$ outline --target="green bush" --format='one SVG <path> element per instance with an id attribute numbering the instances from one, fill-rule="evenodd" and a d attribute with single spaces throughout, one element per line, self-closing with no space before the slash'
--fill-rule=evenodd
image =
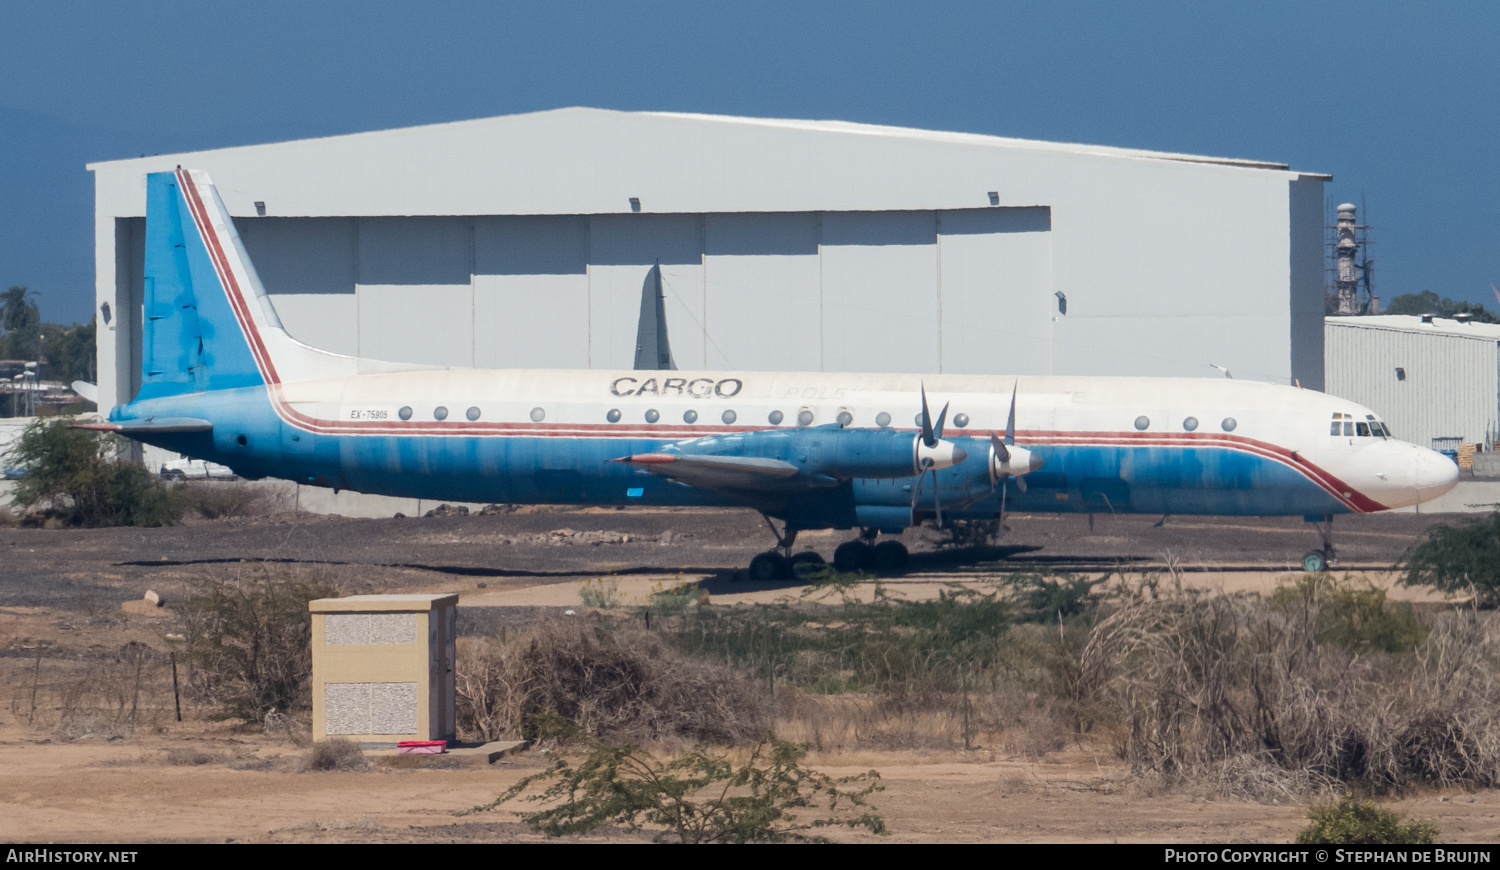
<path id="1" fill-rule="evenodd" d="M 1297 834 L 1295 843 L 1309 845 L 1433 845 L 1440 832 L 1433 823 L 1419 821 L 1403 826 L 1400 817 L 1393 812 L 1382 809 L 1370 802 L 1356 800 L 1351 796 L 1346 796 L 1336 804 L 1315 805 L 1307 814 L 1312 823 Z"/>
<path id="2" fill-rule="evenodd" d="M 1408 550 L 1402 559 L 1407 572 L 1400 582 L 1408 586 L 1429 586 L 1448 594 L 1462 594 L 1473 590 L 1480 605 L 1491 608 L 1500 602 L 1500 510 L 1485 517 L 1471 519 L 1456 526 L 1436 525 L 1429 529 L 1427 539 Z"/>
<path id="3" fill-rule="evenodd" d="M 702 744 L 667 761 L 660 761 L 635 746 L 591 742 L 589 754 L 576 767 L 559 757 L 548 770 L 525 778 L 488 805 L 473 808 L 469 813 L 492 809 L 519 796 L 536 782 L 552 781 L 547 790 L 526 799 L 555 805 L 520 816 L 534 830 L 552 837 L 585 833 L 613 823 L 637 831 L 648 825 L 658 830 L 655 841 L 691 844 L 809 841 L 825 841 L 811 832 L 830 827 L 863 828 L 877 834 L 886 834 L 884 822 L 867 800 L 881 788 L 877 771 L 837 779 L 800 766 L 807 749 L 769 734 L 758 743 L 743 764 L 736 767 L 726 755 Z M 819 817 L 806 819 L 796 813 L 813 809 Z"/>
<path id="4" fill-rule="evenodd" d="M 324 583 L 262 570 L 257 576 L 238 580 L 202 579 L 193 582 L 182 606 L 191 683 L 206 700 L 219 705 L 223 715 L 257 722 L 274 709 L 283 713 L 310 707 L 311 651 L 311 617 L 307 604 L 315 599 L 337 596 L 337 589 Z"/>
<path id="5" fill-rule="evenodd" d="M 27 469 L 13 493 L 13 503 L 19 507 L 45 506 L 50 516 L 73 526 L 157 526 L 173 524 L 180 518 L 181 509 L 169 490 L 142 466 L 117 460 L 120 439 L 89 430 L 69 428 L 70 417 L 36 421 L 27 428 L 11 451 L 11 460 Z"/>
<path id="6" fill-rule="evenodd" d="M 1278 588 L 1272 595 L 1272 606 L 1282 612 L 1301 611 L 1316 607 L 1316 638 L 1319 643 L 1328 644 L 1354 652 L 1400 653 L 1414 650 L 1426 640 L 1430 629 L 1419 620 L 1410 604 L 1405 602 L 1388 602 L 1386 592 L 1367 581 L 1339 580 L 1326 573 L 1304 575 L 1293 584 Z"/>
<path id="7" fill-rule="evenodd" d="M 579 588 L 580 603 L 584 606 L 606 609 L 615 607 L 620 601 L 618 590 L 618 581 L 613 578 L 596 578 L 582 582 Z"/>

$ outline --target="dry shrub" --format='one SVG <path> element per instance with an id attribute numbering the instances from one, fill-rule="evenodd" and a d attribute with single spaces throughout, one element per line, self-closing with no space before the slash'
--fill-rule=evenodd
<path id="1" fill-rule="evenodd" d="M 274 495 L 255 485 L 238 481 L 219 482 L 213 481 L 202 481 L 178 485 L 173 491 L 173 496 L 185 511 L 192 511 L 207 519 L 264 516 L 277 512 L 279 505 Z"/>
<path id="2" fill-rule="evenodd" d="M 21 523 L 20 518 L 11 508 L 0 505 L 0 528 L 14 528 L 19 527 Z"/>
<path id="3" fill-rule="evenodd" d="M 1495 670 L 1496 633 L 1476 611 L 1458 611 L 1436 619 L 1429 635 L 1412 651 L 1395 653 L 1350 649 L 1347 632 L 1330 632 L 1326 609 L 1342 606 L 1337 596 L 1309 596 L 1288 607 L 1253 596 L 1142 587 L 1117 599 L 1115 611 L 1094 626 L 1080 660 L 1084 687 L 1118 725 L 1119 750 L 1137 773 L 1171 784 L 1217 782 L 1219 794 L 1256 798 L 1301 792 L 1334 783 L 1356 784 L 1377 791 L 1403 790 L 1419 783 L 1439 787 L 1500 785 L 1500 684 Z"/>
<path id="4" fill-rule="evenodd" d="M 96 738 L 117 738 L 131 736 L 138 727 L 150 727 L 170 713 L 172 698 L 165 655 L 132 642 L 113 653 L 88 658 L 68 669 L 67 676 L 48 683 L 39 694 L 38 713 L 53 713 L 56 717 L 53 733 L 58 739 L 68 741 Z"/>
<path id="5" fill-rule="evenodd" d="M 170 748 L 165 757 L 166 764 L 173 766 L 198 766 L 224 762 L 228 757 L 221 753 L 211 753 L 196 749 L 188 748 Z"/>
<path id="6" fill-rule="evenodd" d="M 370 769 L 370 765 L 358 744 L 347 740 L 339 739 L 331 739 L 323 742 L 316 743 L 302 757 L 297 767 L 298 772 L 363 771 Z"/>
<path id="7" fill-rule="evenodd" d="M 535 722 L 544 717 L 561 717 L 589 734 L 603 738 L 634 740 L 672 738 L 733 742 L 756 736 L 765 728 L 765 707 L 753 684 L 724 667 L 683 656 L 651 632 L 601 619 L 566 617 L 546 621 L 506 643 L 495 639 L 462 639 L 459 645 L 456 673 L 459 732 L 466 737 L 487 740 L 510 734 L 530 735 Z"/>

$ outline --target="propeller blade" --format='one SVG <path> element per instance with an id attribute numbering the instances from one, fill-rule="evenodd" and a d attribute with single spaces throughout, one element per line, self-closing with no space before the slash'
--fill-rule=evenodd
<path id="1" fill-rule="evenodd" d="M 949 408 L 949 403 L 945 403 L 943 409 L 941 410 L 934 428 L 934 443 L 927 446 L 935 446 L 936 439 L 942 439 L 946 415 Z"/>
<path id="2" fill-rule="evenodd" d="M 1008 488 L 1005 485 L 1003 478 L 1000 482 L 1001 490 L 999 537 L 1003 540 L 1004 534 L 1006 529 L 1005 524 L 1005 514 L 1006 496 Z"/>
<path id="3" fill-rule="evenodd" d="M 1020 476 L 1014 478 L 1020 491 L 1024 493 L 1027 491 L 1027 484 L 1024 476 Z"/>
<path id="4" fill-rule="evenodd" d="M 992 432 L 990 438 L 992 447 L 996 456 L 1002 463 L 1010 461 L 1010 452 L 1005 443 L 997 435 Z"/>
<path id="5" fill-rule="evenodd" d="M 1013 392 L 1012 401 L 1010 407 L 1004 443 L 1012 446 L 1015 442 L 1015 431 L 1016 401 L 1018 389 L 1018 380 L 1013 387 Z"/>
<path id="6" fill-rule="evenodd" d="M 931 417 L 925 394 L 925 383 L 921 387 L 921 393 L 922 415 L 921 413 L 922 437 L 923 443 L 930 448 L 936 445 L 937 439 L 934 433 L 931 421 Z"/>

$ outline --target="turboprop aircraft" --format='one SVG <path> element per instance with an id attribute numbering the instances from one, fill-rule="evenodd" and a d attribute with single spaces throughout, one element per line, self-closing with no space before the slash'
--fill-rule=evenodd
<path id="1" fill-rule="evenodd" d="M 929 518 L 994 518 L 1004 511 L 1303 516 L 1322 525 L 1323 546 L 1304 557 L 1307 570 L 1322 570 L 1332 557 L 1331 517 L 1415 505 L 1455 486 L 1457 465 L 1439 453 L 1397 440 L 1373 411 L 1317 391 L 1230 379 L 996 376 L 630 370 L 467 370 L 377 362 L 317 350 L 292 338 L 283 327 L 207 174 L 182 169 L 148 175 L 142 387 L 132 402 L 112 409 L 107 422 L 83 424 L 226 466 L 246 478 L 277 477 L 305 484 L 396 496 L 478 502 L 751 507 L 767 518 L 778 547 L 754 557 L 748 575 L 760 581 L 790 574 L 793 559 L 823 561 L 816 553 L 790 553 L 799 530 L 861 529 L 832 555 L 838 568 L 902 566 L 907 550 L 893 536 Z M 934 419 L 929 394 L 944 402 Z"/>

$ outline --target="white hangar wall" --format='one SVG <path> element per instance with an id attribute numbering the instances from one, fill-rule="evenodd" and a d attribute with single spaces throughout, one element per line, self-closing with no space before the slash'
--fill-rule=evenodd
<path id="1" fill-rule="evenodd" d="M 1431 447 L 1434 438 L 1460 438 L 1465 443 L 1489 442 L 1500 437 L 1500 326 L 1435 318 L 1428 322 L 1417 316 L 1385 315 L 1362 317 L 1331 317 L 1326 320 L 1328 392 L 1370 408 L 1386 420 L 1396 438 Z"/>
<path id="2" fill-rule="evenodd" d="M 126 402 L 138 384 L 140 273 L 145 174 L 182 164 L 211 173 L 289 330 L 310 344 L 369 357 L 458 366 L 630 367 L 643 282 L 660 262 L 673 354 L 683 368 L 1215 376 L 1208 364 L 1227 365 L 1237 376 L 1322 387 L 1322 185 L 1327 176 L 1299 174 L 1282 165 L 861 125 L 567 109 L 418 128 L 95 164 L 98 298 L 117 314 L 99 336 L 102 396 Z"/>

